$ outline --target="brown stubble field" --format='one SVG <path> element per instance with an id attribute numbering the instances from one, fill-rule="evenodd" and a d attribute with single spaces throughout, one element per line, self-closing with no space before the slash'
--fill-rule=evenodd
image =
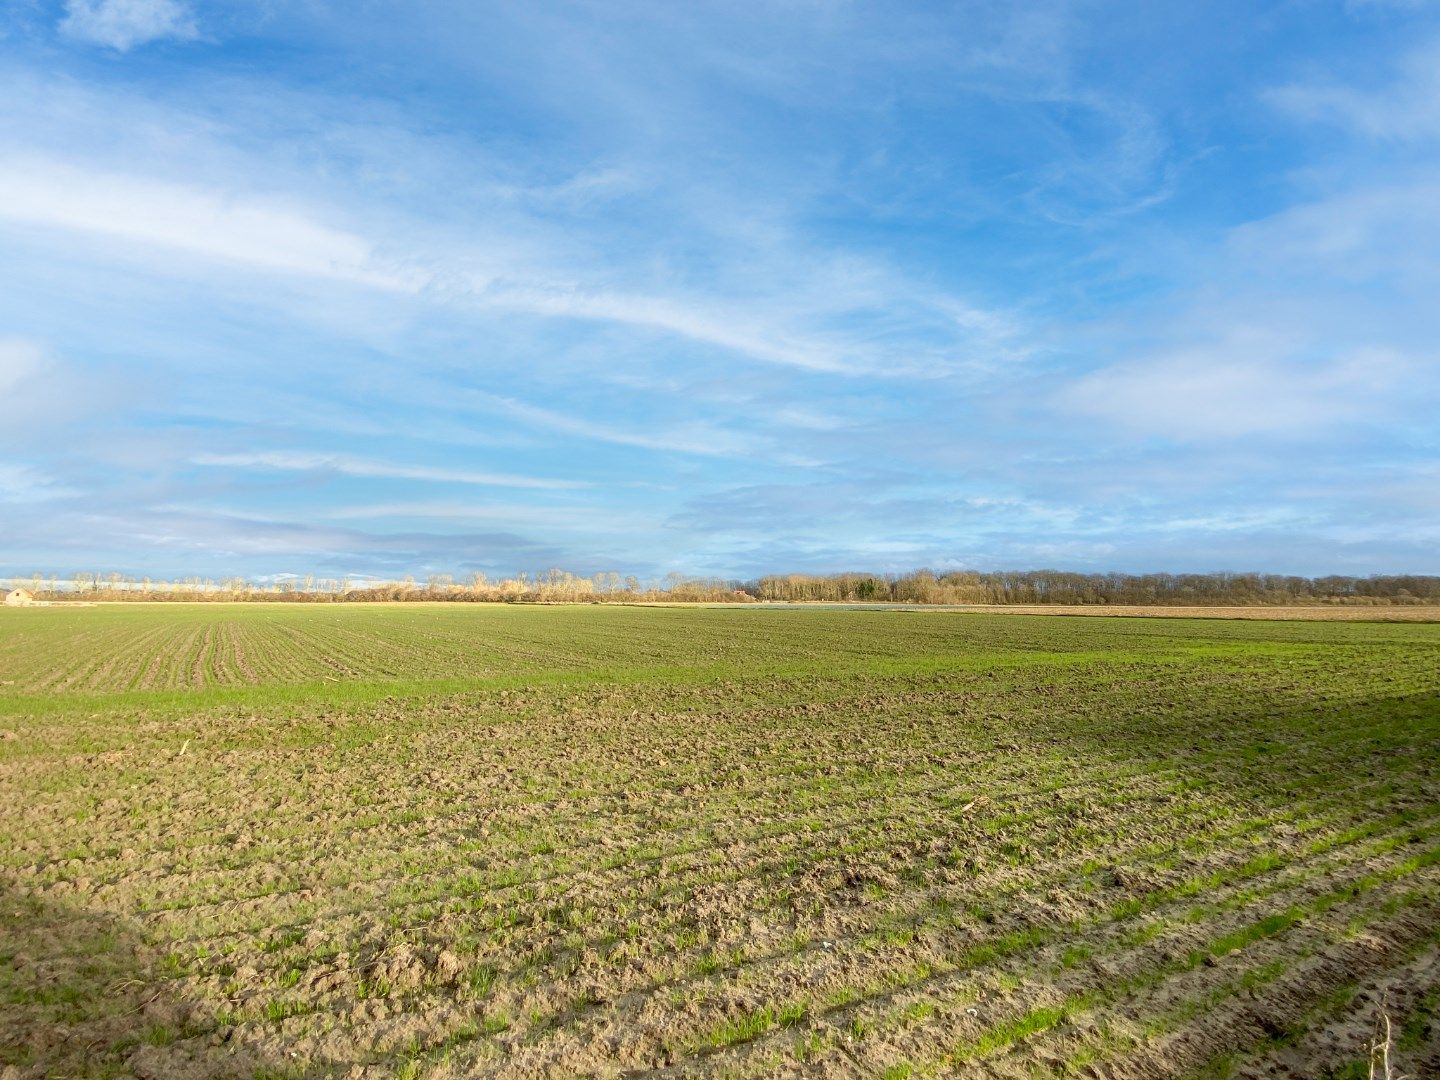
<path id="1" fill-rule="evenodd" d="M 0 613 L 0 1070 L 7 1076 L 1184 1076 L 1367 1076 L 1377 1020 L 1389 1019 L 1394 1068 L 1419 1077 L 1440 1071 L 1440 624 L 1073 618 L 866 610 L 440 606 L 120 605 Z"/>

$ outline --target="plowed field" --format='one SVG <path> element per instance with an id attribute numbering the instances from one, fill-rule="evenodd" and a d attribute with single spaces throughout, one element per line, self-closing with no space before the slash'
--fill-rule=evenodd
<path id="1" fill-rule="evenodd" d="M 1396 1073 L 1440 1074 L 1440 624 L 1032 617 L 882 610 L 459 606 L 120 605 L 0 611 L 0 1076 L 148 1076 L 1225 1076 L 1366 1077 L 1379 1023 Z"/>

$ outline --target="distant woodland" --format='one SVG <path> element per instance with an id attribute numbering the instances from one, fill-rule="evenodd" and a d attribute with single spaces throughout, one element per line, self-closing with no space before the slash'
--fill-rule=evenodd
<path id="1" fill-rule="evenodd" d="M 28 590 L 36 599 L 104 601 L 281 601 L 326 602 L 425 601 L 534 603 L 555 602 L 759 602 L 1032 605 L 1192 605 L 1203 606 L 1440 604 L 1440 576 L 1400 575 L 1306 577 L 1258 573 L 1151 574 L 1081 573 L 1047 570 L 994 572 L 921 570 L 904 574 L 771 575 L 748 581 L 688 577 L 677 573 L 652 582 L 605 572 L 585 578 L 559 569 L 496 580 L 477 573 L 463 579 L 440 573 L 423 580 L 365 581 L 309 577 L 260 582 L 239 579 L 162 581 L 114 574 L 82 573 L 66 579 L 37 576 L 10 579 L 8 587 Z"/>

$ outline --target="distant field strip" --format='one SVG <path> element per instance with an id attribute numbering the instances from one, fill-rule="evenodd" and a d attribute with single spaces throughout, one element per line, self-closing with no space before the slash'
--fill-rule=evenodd
<path id="1" fill-rule="evenodd" d="M 899 611 L 274 607 L 0 612 L 0 799 L 0 899 L 16 924 L 0 945 L 0 1060 L 24 1074 L 503 1076 L 633 1074 L 695 1076 L 1366 1075 L 1369 1036 L 1381 1001 L 1396 1028 L 1395 1060 L 1417 1077 L 1440 1067 L 1440 625 L 1068 620 Z M 280 684 L 306 688 L 295 700 L 267 697 Z"/>
<path id="2" fill-rule="evenodd" d="M 1411 629 L 1381 623 L 1358 625 L 1337 636 L 1327 624 L 1275 623 L 1259 638 L 1234 624 L 1214 620 L 1106 621 L 1101 626 L 921 611 L 688 609 L 600 607 L 562 610 L 469 605 L 118 605 L 0 612 L 0 696 L 215 688 L 345 681 L 478 680 L 514 675 L 633 670 L 648 666 L 756 667 L 784 663 L 840 671 L 846 662 L 898 661 L 903 665 L 996 650 L 1060 652 L 1122 647 L 1127 654 L 1199 645 L 1263 648 L 1269 643 L 1407 642 L 1417 632 L 1440 636 L 1440 627 Z"/>

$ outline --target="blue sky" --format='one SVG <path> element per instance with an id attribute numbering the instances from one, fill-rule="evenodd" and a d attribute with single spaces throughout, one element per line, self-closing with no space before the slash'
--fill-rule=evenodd
<path id="1" fill-rule="evenodd" d="M 1440 9 L 1404 2 L 1010 3 L 359 3 L 175 0 L 0 0 L 0 574 L 98 569 L 164 575 L 501 573 L 548 568 L 748 576 L 767 571 L 975 567 L 1440 573 Z"/>

